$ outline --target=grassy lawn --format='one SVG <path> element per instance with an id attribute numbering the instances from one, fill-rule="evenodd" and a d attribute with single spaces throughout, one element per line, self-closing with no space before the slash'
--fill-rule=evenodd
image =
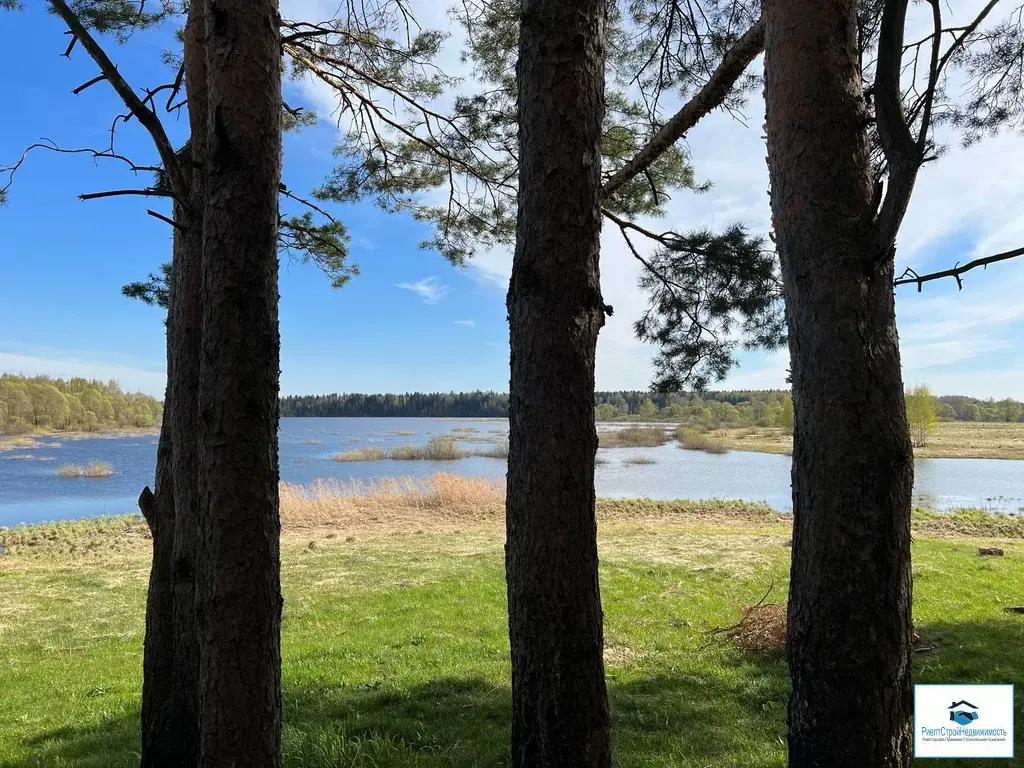
<path id="1" fill-rule="evenodd" d="M 285 752 L 287 767 L 394 766 L 484 768 L 508 765 L 509 673 L 501 527 L 493 515 L 430 527 L 422 507 L 410 518 L 394 513 L 377 529 L 346 524 L 298 528 L 287 521 L 283 539 Z M 784 767 L 788 684 L 785 661 L 777 651 L 743 652 L 708 630 L 736 622 L 743 606 L 758 602 L 773 578 L 777 586 L 768 601 L 784 599 L 788 581 L 789 525 L 761 506 L 619 503 L 601 503 L 602 585 L 606 616 L 607 668 L 613 712 L 616 766 Z M 149 545 L 142 527 L 135 521 L 116 520 L 0 532 L 0 544 L 9 548 L 0 564 L 0 768 L 125 768 L 136 766 L 144 605 Z M 915 622 L 924 650 L 915 654 L 916 682 L 1017 683 L 1017 723 L 1024 722 L 1024 618 L 1002 610 L 1024 602 L 1024 524 L 1008 522 L 1003 529 L 919 520 L 914 539 Z M 1004 558 L 979 558 L 978 543 L 1004 546 Z M 936 762 L 936 766 L 983 766 L 987 761 Z M 1018 727 L 1017 754 L 1024 754 L 1024 728 Z"/>
<path id="2" fill-rule="evenodd" d="M 914 449 L 917 458 L 971 458 L 994 459 L 1024 459 L 1024 423 L 952 422 L 940 422 L 928 439 L 926 446 Z M 786 454 L 792 454 L 792 437 L 779 428 L 745 427 L 713 430 L 707 435 L 724 443 L 728 449 L 733 450 Z"/>

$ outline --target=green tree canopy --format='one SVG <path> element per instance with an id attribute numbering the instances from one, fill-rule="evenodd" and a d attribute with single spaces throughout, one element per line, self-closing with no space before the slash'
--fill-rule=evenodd
<path id="1" fill-rule="evenodd" d="M 926 385 L 921 384 L 906 393 L 906 401 L 907 415 L 915 447 L 922 447 L 926 445 L 928 436 L 935 428 L 938 423 L 938 400 Z"/>

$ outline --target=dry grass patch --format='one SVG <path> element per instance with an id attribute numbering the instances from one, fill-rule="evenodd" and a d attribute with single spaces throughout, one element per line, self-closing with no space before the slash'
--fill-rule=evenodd
<path id="1" fill-rule="evenodd" d="M 39 441 L 32 437 L 20 436 L 14 437 L 4 436 L 0 436 L 0 451 L 9 451 L 19 449 L 35 449 L 40 447 Z"/>
<path id="2" fill-rule="evenodd" d="M 66 464 L 61 466 L 56 473 L 59 477 L 66 478 L 106 478 L 114 475 L 115 471 L 112 465 L 108 462 L 93 462 L 85 465 Z"/>
<path id="3" fill-rule="evenodd" d="M 476 456 L 500 459 L 507 459 L 509 454 L 509 445 L 507 440 L 496 444 L 490 448 L 475 452 L 472 455 Z"/>
<path id="4" fill-rule="evenodd" d="M 739 649 L 751 651 L 777 651 L 785 648 L 787 628 L 787 619 L 786 606 L 772 603 L 758 603 L 757 605 L 743 606 L 740 621 L 733 625 L 712 630 L 711 635 L 721 635 L 727 638 Z"/>
<path id="5" fill-rule="evenodd" d="M 453 437 L 435 437 L 430 439 L 426 445 L 409 445 L 397 446 L 388 452 L 387 457 L 394 460 L 418 460 L 445 461 L 462 459 L 466 455 Z"/>
<path id="6" fill-rule="evenodd" d="M 940 422 L 928 439 L 926 446 L 914 449 L 916 458 L 1024 459 L 1024 423 L 960 422 Z M 754 427 L 715 429 L 707 433 L 710 437 L 723 443 L 728 449 L 788 455 L 792 453 L 792 435 L 780 428 Z"/>
<path id="7" fill-rule="evenodd" d="M 1024 423 L 941 422 L 928 437 L 926 446 L 915 449 L 915 456 L 922 458 L 977 458 L 1000 459 L 1024 459 Z"/>
<path id="8" fill-rule="evenodd" d="M 675 434 L 678 443 L 683 449 L 701 451 L 716 454 L 722 454 L 727 453 L 729 449 L 725 442 L 691 428 L 678 427 Z"/>
<path id="9" fill-rule="evenodd" d="M 420 530 L 451 530 L 486 521 L 500 522 L 504 512 L 504 481 L 465 477 L 441 473 L 423 482 L 408 478 L 389 478 L 367 484 L 356 481 L 345 483 L 333 479 L 319 480 L 308 486 L 281 483 L 280 491 L 282 525 L 284 529 L 327 527 L 380 532 L 414 532 Z"/>
<path id="10" fill-rule="evenodd" d="M 386 452 L 382 448 L 370 447 L 340 452 L 333 457 L 335 461 L 344 462 L 371 461 L 377 461 L 387 458 Z"/>
<path id="11" fill-rule="evenodd" d="M 599 434 L 599 448 L 638 447 L 658 447 L 668 442 L 668 436 L 664 428 L 658 427 L 630 427 L 617 430 L 604 432 Z"/>
<path id="12" fill-rule="evenodd" d="M 644 455 L 635 455 L 637 456 L 632 456 L 625 459 L 625 463 L 636 465 L 653 465 L 657 463 L 657 460 L 652 457 Z"/>

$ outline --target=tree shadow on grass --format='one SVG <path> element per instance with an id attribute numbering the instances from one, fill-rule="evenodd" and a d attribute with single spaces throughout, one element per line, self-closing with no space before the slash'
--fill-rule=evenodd
<path id="1" fill-rule="evenodd" d="M 285 689 L 285 765 L 289 768 L 407 768 L 496 768 L 509 765 L 510 689 L 483 678 L 447 677 L 404 689 L 385 684 L 292 686 Z M 634 676 L 628 668 L 611 668 L 609 684 L 613 713 L 613 739 L 617 766 L 780 766 L 784 764 L 778 738 L 784 731 L 785 671 L 776 658 L 740 662 L 724 676 Z M 0 763 L 0 768 L 124 768 L 138 766 L 138 716 L 135 712 L 105 721 L 95 728 L 61 728 L 25 742 L 32 756 L 22 761 Z"/>
<path id="2" fill-rule="evenodd" d="M 1014 752 L 1018 761 L 1024 753 L 1024 640 L 1024 615 L 1006 614 L 996 619 L 968 622 L 933 622 L 916 626 L 920 636 L 919 648 L 924 649 L 914 654 L 913 678 L 916 684 L 1015 684 L 1014 715 Z M 916 759 L 915 764 L 945 768 L 982 768 L 989 766 L 1002 768 L 1016 762 L 1001 758 L 966 758 L 962 759 Z"/>

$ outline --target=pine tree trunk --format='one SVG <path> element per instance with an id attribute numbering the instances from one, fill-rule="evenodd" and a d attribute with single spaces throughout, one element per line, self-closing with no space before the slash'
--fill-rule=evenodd
<path id="1" fill-rule="evenodd" d="M 795 416 L 793 475 L 794 528 L 787 646 L 793 686 L 789 717 L 790 765 L 824 768 L 910 766 L 912 758 L 910 663 L 911 634 L 910 510 L 914 463 L 904 401 L 893 292 L 893 253 L 872 253 L 871 222 L 874 211 L 865 104 L 858 59 L 855 0 L 770 0 L 766 5 L 766 85 L 768 156 L 774 229 L 781 261 L 789 334 Z"/>
<path id="2" fill-rule="evenodd" d="M 205 144 L 205 61 L 203 3 L 192 3 L 185 36 L 186 79 L 192 135 L 187 152 L 181 154 L 185 175 L 191 182 L 188 204 L 174 203 L 175 228 L 167 324 L 167 387 L 157 463 L 157 493 L 139 500 L 150 507 L 160 533 L 150 524 L 154 534 L 154 557 L 147 610 L 142 711 L 142 768 L 185 768 L 199 765 L 199 653 L 195 598 L 196 560 L 198 549 L 198 452 L 197 409 L 201 320 L 203 180 L 200 173 L 193 173 L 193 165 L 202 163 L 202 148 Z"/>
<path id="3" fill-rule="evenodd" d="M 596 535 L 594 473 L 597 440 L 594 416 L 596 339 L 605 319 L 599 281 L 601 128 L 604 109 L 604 1 L 568 3 L 557 0 L 523 0 L 519 68 L 520 183 L 517 240 L 508 299 L 511 345 L 510 420 L 506 555 L 513 694 L 512 763 L 521 768 L 601 767 L 610 765 L 610 720 L 603 666 L 603 643 Z"/>
<path id="4" fill-rule="evenodd" d="M 143 662 L 143 681 L 141 715 L 141 768 L 160 768 L 178 763 L 164 762 L 179 757 L 175 718 L 174 673 L 173 563 L 174 527 L 174 493 L 170 418 L 175 398 L 173 368 L 173 327 L 169 321 L 167 329 L 168 358 L 164 413 L 157 451 L 155 495 L 147 486 L 140 495 L 139 506 L 148 524 L 153 539 L 153 554 L 147 598 Z"/>
<path id="5" fill-rule="evenodd" d="M 203 768 L 272 767 L 281 765 L 280 621 L 281 617 L 277 443 L 279 357 L 277 259 L 278 195 L 281 167 L 281 57 L 276 0 L 220 0 L 207 6 L 206 38 L 208 98 L 202 311 L 202 350 L 199 397 L 199 465 L 201 550 L 199 583 L 202 626 L 200 655 L 201 763 Z"/>
<path id="6" fill-rule="evenodd" d="M 176 260 L 173 276 L 175 300 L 172 306 L 178 336 L 176 368 L 178 395 L 172 426 L 175 485 L 174 597 L 175 633 L 175 680 L 179 737 L 185 766 L 199 766 L 199 681 L 200 659 L 197 584 L 199 545 L 199 459 L 198 406 L 202 320 L 201 292 L 202 282 L 205 181 L 201 168 L 205 160 L 206 98 L 205 3 L 192 2 L 185 31 L 184 50 L 191 136 L 185 173 L 191 180 L 188 210 L 182 206 L 177 218 L 186 227 L 180 234 L 182 251 Z"/>

